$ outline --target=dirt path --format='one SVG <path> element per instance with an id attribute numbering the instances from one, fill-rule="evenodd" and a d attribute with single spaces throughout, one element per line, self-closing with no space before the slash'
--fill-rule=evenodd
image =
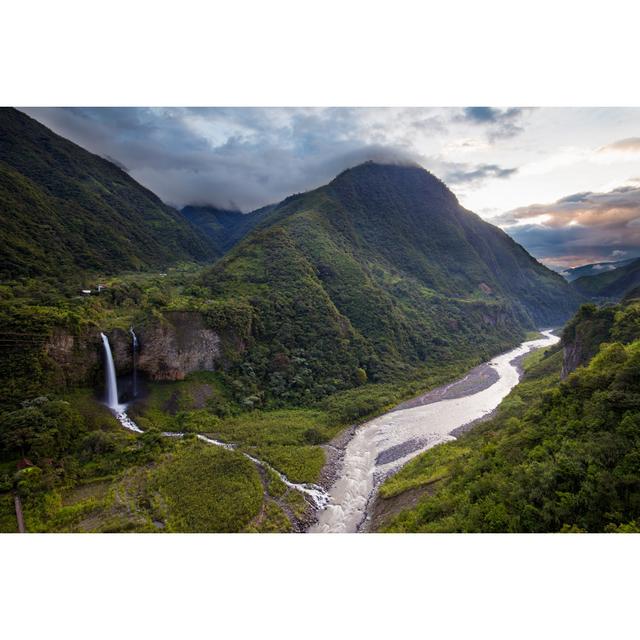
<path id="1" fill-rule="evenodd" d="M 16 517 L 18 526 L 18 533 L 26 533 L 23 516 L 21 500 L 17 494 L 14 497 Z"/>

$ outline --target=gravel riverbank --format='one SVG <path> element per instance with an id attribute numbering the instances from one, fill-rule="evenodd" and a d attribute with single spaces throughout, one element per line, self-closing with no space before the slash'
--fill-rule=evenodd
<path id="1" fill-rule="evenodd" d="M 353 425 L 324 446 L 327 458 L 319 484 L 328 491 L 330 498 L 328 506 L 317 513 L 316 523 L 311 527 L 311 531 L 345 531 L 369 530 L 371 515 L 380 509 L 377 503 L 377 489 L 384 478 L 395 473 L 411 459 L 422 451 L 460 435 L 481 421 L 489 419 L 501 401 L 517 383 L 522 373 L 522 359 L 532 350 L 549 346 L 558 340 L 548 332 L 539 339 L 526 342 L 516 348 L 472 369 L 462 378 L 401 403 L 386 413 L 361 425 Z"/>

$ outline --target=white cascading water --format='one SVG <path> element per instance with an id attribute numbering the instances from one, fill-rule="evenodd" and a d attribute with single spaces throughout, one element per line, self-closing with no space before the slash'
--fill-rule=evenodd
<path id="1" fill-rule="evenodd" d="M 311 483 L 295 483 L 291 481 L 283 474 L 264 461 L 258 459 L 245 452 L 240 452 L 247 458 L 260 467 L 273 471 L 287 487 L 297 490 L 310 499 L 312 504 L 316 509 L 321 510 L 325 508 L 329 500 L 329 495 L 325 489 L 318 485 Z M 210 438 L 202 434 L 196 434 L 197 438 L 206 443 L 233 451 L 237 449 L 235 445 Z M 182 438 L 185 434 L 180 432 L 163 432 L 163 436 Z"/>
<path id="2" fill-rule="evenodd" d="M 143 432 L 129 417 L 126 412 L 126 405 L 119 404 L 119 398 L 114 360 L 108 338 L 104 333 L 100 333 L 105 355 L 105 361 L 106 365 L 105 370 L 106 404 L 115 415 L 119 422 L 127 429 L 139 433 Z"/>
<path id="3" fill-rule="evenodd" d="M 101 333 L 106 362 L 105 377 L 107 406 L 111 409 L 122 426 L 131 431 L 138 433 L 144 433 L 126 413 L 127 406 L 119 403 L 115 366 L 109 341 L 105 334 Z M 282 481 L 285 485 L 300 492 L 309 498 L 316 509 L 324 509 L 327 504 L 329 497 L 326 491 L 320 486 L 313 484 L 300 484 L 291 482 L 287 477 L 266 463 L 253 457 L 243 451 L 242 454 L 256 464 L 273 471 Z M 209 444 L 231 450 L 236 450 L 234 445 L 215 440 L 201 434 L 197 434 L 198 439 Z M 163 436 L 182 438 L 185 433 L 177 432 L 163 432 Z M 132 336 L 134 349 L 134 358 L 137 345 L 137 338 L 131 327 L 130 332 Z"/>
<path id="4" fill-rule="evenodd" d="M 132 352 L 133 374 L 133 393 L 134 399 L 138 395 L 137 372 L 137 354 L 139 346 L 138 340 L 133 328 L 132 326 L 130 329 L 130 333 L 132 337 Z"/>
<path id="5" fill-rule="evenodd" d="M 113 411 L 116 412 L 120 410 L 118 394 L 116 372 L 113 358 L 108 338 L 104 333 L 100 333 L 104 349 L 105 357 L 105 379 L 106 401 L 107 406 Z"/>

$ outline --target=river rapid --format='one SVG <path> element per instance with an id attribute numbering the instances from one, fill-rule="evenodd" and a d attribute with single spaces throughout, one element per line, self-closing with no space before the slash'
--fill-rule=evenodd
<path id="1" fill-rule="evenodd" d="M 549 331 L 542 331 L 543 338 L 528 341 L 480 366 L 458 381 L 435 390 L 413 402 L 405 403 L 390 412 L 361 425 L 355 432 L 345 449 L 341 469 L 336 480 L 331 487 L 327 504 L 318 514 L 318 519 L 308 532 L 354 532 L 365 530 L 377 488 L 385 478 L 396 472 L 416 455 L 440 443 L 455 439 L 454 433 L 491 413 L 519 382 L 520 372 L 516 361 L 530 351 L 551 346 L 560 340 Z"/>

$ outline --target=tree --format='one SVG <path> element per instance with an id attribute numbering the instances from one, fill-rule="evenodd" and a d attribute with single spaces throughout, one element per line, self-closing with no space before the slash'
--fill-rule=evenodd
<path id="1" fill-rule="evenodd" d="M 4 452 L 8 454 L 18 454 L 23 457 L 33 457 L 36 461 L 47 458 L 57 460 L 72 451 L 75 442 L 79 442 L 86 430 L 84 420 L 68 402 L 43 398 L 39 398 L 23 404 L 23 408 L 3 414 L 0 418 L 0 443 Z"/>

